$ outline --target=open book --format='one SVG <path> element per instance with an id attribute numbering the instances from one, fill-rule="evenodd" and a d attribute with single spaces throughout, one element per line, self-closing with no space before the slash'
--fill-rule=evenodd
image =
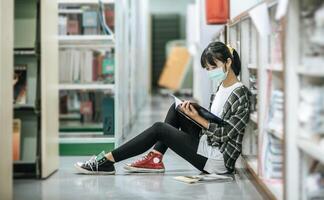
<path id="1" fill-rule="evenodd" d="M 226 124 L 225 123 L 225 121 L 212 113 L 203 107 L 196 103 L 190 103 L 197 111 L 199 115 L 210 122 L 215 123 L 222 125 Z M 191 118 L 183 112 L 180 108 L 180 104 L 184 102 L 183 101 L 175 96 L 171 94 L 170 95 L 174 98 L 175 102 L 175 109 L 180 113 L 190 120 L 191 121 L 198 125 L 199 127 L 204 128 L 203 126 Z"/>
<path id="2" fill-rule="evenodd" d="M 180 181 L 182 182 L 191 184 L 199 182 L 209 182 L 213 181 L 218 182 L 229 181 L 233 181 L 234 179 L 234 175 L 227 175 L 209 174 L 203 174 L 205 175 L 201 175 L 183 176 L 178 176 L 174 177 L 175 180 Z"/>

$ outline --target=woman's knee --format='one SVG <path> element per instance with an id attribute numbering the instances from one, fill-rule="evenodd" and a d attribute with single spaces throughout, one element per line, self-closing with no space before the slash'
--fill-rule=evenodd
<path id="1" fill-rule="evenodd" d="M 157 131 L 160 130 L 164 127 L 165 127 L 165 123 L 163 122 L 155 122 L 152 127 Z"/>

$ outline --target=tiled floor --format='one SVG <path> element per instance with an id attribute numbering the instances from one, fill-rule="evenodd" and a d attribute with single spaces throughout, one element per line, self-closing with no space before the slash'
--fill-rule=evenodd
<path id="1" fill-rule="evenodd" d="M 165 174 L 128 174 L 123 171 L 123 165 L 137 158 L 132 158 L 123 162 L 116 164 L 117 172 L 116 176 L 94 176 L 82 175 L 76 174 L 72 164 L 79 160 L 84 160 L 88 158 L 84 157 L 61 157 L 60 168 L 55 174 L 46 180 L 14 180 L 14 198 L 23 200 L 52 199 L 64 199 L 68 200 L 75 199 L 118 199 L 122 200 L 131 199 L 133 200 L 138 199 L 144 200 L 167 199 L 169 200 L 178 199 L 188 200 L 193 199 L 202 199 L 215 200 L 220 199 L 224 200 L 235 199 L 263 199 L 250 181 L 244 174 L 240 175 L 236 175 L 236 180 L 231 182 L 218 182 L 203 183 L 191 185 L 175 181 L 172 177 L 180 175 L 192 175 L 199 174 L 199 171 L 195 170 L 192 166 L 173 152 L 168 150 L 164 158 L 164 160 L 167 170 Z M 162 121 L 171 103 L 171 99 L 154 96 L 152 100 L 142 111 L 139 115 L 138 119 L 129 137 L 130 139 L 147 127 L 151 125 L 156 121 Z"/>

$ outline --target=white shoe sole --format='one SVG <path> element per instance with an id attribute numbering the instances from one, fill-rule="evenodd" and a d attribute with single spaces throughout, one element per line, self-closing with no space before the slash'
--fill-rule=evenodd
<path id="1" fill-rule="evenodd" d="M 123 168 L 129 172 L 138 173 L 164 173 L 165 171 L 165 169 L 153 169 L 143 168 L 139 168 L 133 167 L 129 165 L 125 165 L 127 166 L 123 166 L 125 167 Z"/>
<path id="2" fill-rule="evenodd" d="M 98 171 L 89 171 L 84 169 L 78 165 L 76 164 L 74 164 L 74 166 L 79 173 L 90 175 L 114 175 L 115 173 L 115 171 L 110 172 Z"/>

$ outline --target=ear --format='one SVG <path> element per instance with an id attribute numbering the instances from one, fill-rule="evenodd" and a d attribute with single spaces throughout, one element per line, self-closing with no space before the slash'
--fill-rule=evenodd
<path id="1" fill-rule="evenodd" d="M 231 58 L 227 58 L 227 60 L 225 64 L 226 69 L 229 70 L 232 64 L 232 59 Z"/>

